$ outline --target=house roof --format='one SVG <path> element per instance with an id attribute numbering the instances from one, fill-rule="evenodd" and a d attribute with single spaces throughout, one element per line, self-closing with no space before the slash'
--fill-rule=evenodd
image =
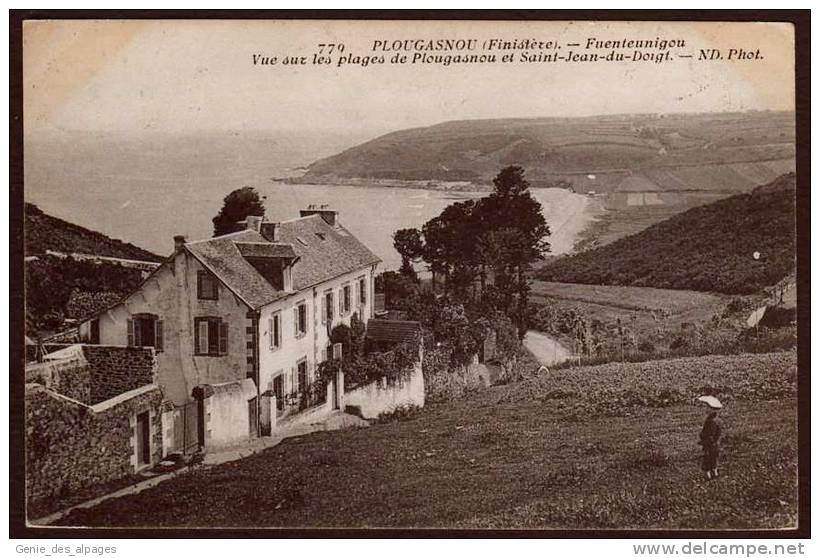
<path id="1" fill-rule="evenodd" d="M 339 276 L 381 262 L 379 258 L 341 225 L 331 226 L 319 214 L 278 223 L 278 240 L 272 243 L 269 239 L 273 223 L 262 223 L 262 230 L 265 235 L 253 230 L 244 230 L 209 239 L 184 244 L 184 249 L 194 257 L 250 308 L 257 309 L 291 295 L 293 291 L 284 291 L 276 288 L 251 261 L 264 258 L 281 258 L 293 261 L 292 278 L 294 291 L 305 289 Z M 118 302 L 100 310 L 98 314 L 115 306 Z M 162 266 L 167 265 L 174 259 L 171 255 Z M 147 282 L 157 269 L 142 282 Z"/>
<path id="2" fill-rule="evenodd" d="M 276 258 L 295 259 L 297 256 L 292 246 L 288 244 L 278 243 L 271 243 L 266 241 L 264 242 L 237 242 L 235 243 L 240 253 L 243 257 L 264 258 Z"/>
<path id="3" fill-rule="evenodd" d="M 378 342 L 384 342 L 394 344 L 409 340 L 419 333 L 421 329 L 421 323 L 416 321 L 372 319 L 367 322 L 367 337 L 372 340 Z"/>
<path id="4" fill-rule="evenodd" d="M 300 259 L 293 266 L 292 276 L 294 289 L 302 290 L 345 274 L 380 262 L 382 260 L 341 225 L 330 226 L 319 214 L 312 215 L 275 224 L 278 229 L 277 242 L 290 244 Z M 262 223 L 262 233 L 268 237 L 272 237 L 271 230 L 273 223 Z"/>
<path id="5" fill-rule="evenodd" d="M 289 295 L 289 292 L 278 290 L 266 280 L 242 254 L 238 245 L 252 243 L 264 243 L 268 241 L 259 233 L 252 230 L 245 230 L 214 238 L 185 244 L 185 249 L 195 257 L 241 299 L 252 308 L 259 308 Z"/>

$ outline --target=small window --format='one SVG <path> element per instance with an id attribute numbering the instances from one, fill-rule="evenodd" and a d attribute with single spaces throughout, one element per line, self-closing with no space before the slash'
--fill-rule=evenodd
<path id="1" fill-rule="evenodd" d="M 209 272 L 200 270 L 197 275 L 197 286 L 198 298 L 202 300 L 218 300 L 218 287 L 216 279 Z"/>
<path id="2" fill-rule="evenodd" d="M 332 291 L 326 291 L 322 303 L 322 324 L 332 323 L 334 316 L 334 296 Z"/>
<path id="3" fill-rule="evenodd" d="M 275 312 L 269 319 L 269 325 L 268 329 L 270 350 L 276 350 L 280 348 L 282 344 L 281 312 Z"/>
<path id="4" fill-rule="evenodd" d="M 359 279 L 359 301 L 360 306 L 364 306 L 367 302 L 367 280 L 363 277 Z"/>
<path id="5" fill-rule="evenodd" d="M 307 368 L 307 361 L 303 359 L 297 363 L 297 391 L 301 393 L 305 391 L 308 387 Z"/>
<path id="6" fill-rule="evenodd" d="M 221 318 L 205 317 L 203 318 L 195 318 L 195 354 L 202 356 L 218 356 L 228 354 L 228 324 L 222 321 Z"/>
<path id="7" fill-rule="evenodd" d="M 351 307 L 351 286 L 348 284 L 343 286 L 341 295 L 340 304 L 340 315 L 346 315 L 350 313 Z"/>
<path id="8" fill-rule="evenodd" d="M 307 334 L 307 303 L 303 301 L 294 306 L 294 334 L 297 338 Z"/>
<path id="9" fill-rule="evenodd" d="M 279 370 L 273 380 L 272 385 L 274 394 L 276 398 L 276 407 L 278 411 L 282 411 L 284 408 L 284 378 L 281 370 Z"/>

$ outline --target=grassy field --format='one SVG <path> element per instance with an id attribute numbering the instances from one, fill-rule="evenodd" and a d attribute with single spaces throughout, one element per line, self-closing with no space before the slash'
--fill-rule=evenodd
<path id="1" fill-rule="evenodd" d="M 674 315 L 694 312 L 708 313 L 725 304 L 727 298 L 709 293 L 690 291 L 641 287 L 632 287 L 549 282 L 536 280 L 531 282 L 533 297 L 545 297 L 591 303 L 629 310 L 646 311 L 659 311 Z"/>
<path id="2" fill-rule="evenodd" d="M 794 526 L 796 514 L 796 356 L 792 353 L 674 360 L 567 370 L 519 383 L 490 388 L 467 400 L 429 406 L 404 420 L 371 425 L 368 429 L 313 434 L 293 439 L 241 461 L 200 469 L 133 496 L 105 502 L 92 509 L 75 511 L 60 523 L 73 525 L 136 526 L 555 528 L 774 528 Z M 709 483 L 699 471 L 700 449 L 695 443 L 705 414 L 691 399 L 706 389 L 725 400 L 722 478 Z"/>

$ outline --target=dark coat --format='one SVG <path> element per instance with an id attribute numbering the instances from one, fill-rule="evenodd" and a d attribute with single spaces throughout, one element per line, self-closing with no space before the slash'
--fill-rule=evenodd
<path id="1" fill-rule="evenodd" d="M 721 427 L 716 418 L 716 414 L 712 413 L 707 418 L 700 434 L 700 445 L 702 445 L 704 454 L 703 457 L 702 470 L 707 471 L 717 468 L 719 453 L 719 441 L 721 434 Z"/>

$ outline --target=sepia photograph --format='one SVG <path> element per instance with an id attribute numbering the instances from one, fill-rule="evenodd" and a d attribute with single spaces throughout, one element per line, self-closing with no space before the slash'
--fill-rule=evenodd
<path id="1" fill-rule="evenodd" d="M 808 399 L 807 276 L 798 245 L 808 246 L 808 167 L 799 164 L 800 138 L 798 96 L 797 14 L 751 17 L 575 17 L 451 16 L 253 17 L 20 16 L 21 138 L 11 157 L 21 168 L 20 257 L 19 362 L 12 364 L 23 476 L 13 480 L 28 534 L 58 529 L 68 537 L 114 529 L 185 530 L 242 529 L 297 530 L 528 532 L 726 532 L 806 533 Z"/>

